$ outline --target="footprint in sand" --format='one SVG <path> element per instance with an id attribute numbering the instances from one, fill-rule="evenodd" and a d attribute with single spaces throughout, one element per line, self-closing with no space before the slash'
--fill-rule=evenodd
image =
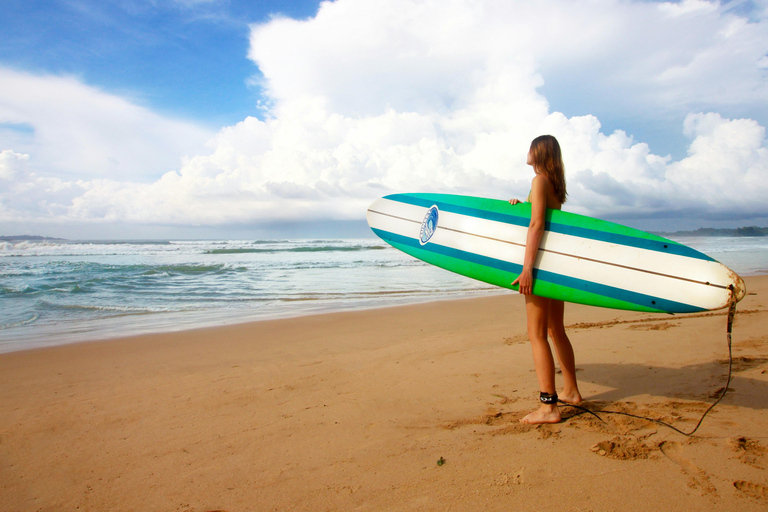
<path id="1" fill-rule="evenodd" d="M 679 465 L 683 470 L 691 479 L 688 486 L 701 489 L 703 494 L 710 494 L 716 497 L 717 493 L 716 489 L 710 480 L 709 475 L 698 467 L 683 454 L 683 447 L 679 443 L 668 441 L 664 441 L 659 446 L 663 454 L 671 460 Z"/>
<path id="2" fill-rule="evenodd" d="M 732 451 L 736 453 L 739 460 L 743 463 L 750 465 L 759 469 L 764 469 L 764 464 L 763 460 L 765 455 L 768 450 L 759 443 L 759 441 L 742 436 L 731 438 L 728 443 Z"/>
<path id="3" fill-rule="evenodd" d="M 519 334 L 508 337 L 504 338 L 504 343 L 507 345 L 513 345 L 527 343 L 529 339 L 527 334 Z"/>
<path id="4" fill-rule="evenodd" d="M 768 499 L 768 487 L 763 485 L 750 482 L 742 480 L 738 480 L 733 483 L 735 488 L 754 498 L 761 499 Z"/>
<path id="5" fill-rule="evenodd" d="M 653 449 L 641 441 L 630 437 L 622 436 L 616 436 L 610 440 L 598 443 L 592 447 L 592 451 L 599 455 L 614 459 L 623 460 L 629 460 L 644 459 L 648 458 Z"/>

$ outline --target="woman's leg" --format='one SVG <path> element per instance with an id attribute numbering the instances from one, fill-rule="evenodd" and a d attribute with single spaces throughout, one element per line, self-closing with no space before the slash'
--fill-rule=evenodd
<path id="1" fill-rule="evenodd" d="M 545 298 L 532 295 L 525 295 L 528 333 L 532 348 L 535 369 L 541 393 L 556 394 L 554 361 L 547 337 L 549 320 L 550 300 Z M 542 404 L 538 410 L 519 420 L 524 423 L 558 423 L 561 418 L 557 404 Z"/>
<path id="2" fill-rule="evenodd" d="M 582 399 L 577 384 L 574 352 L 570 341 L 565 331 L 564 324 L 564 302 L 556 300 L 550 300 L 548 320 L 548 333 L 554 344 L 564 381 L 564 389 L 559 399 L 569 403 L 580 403 Z"/>

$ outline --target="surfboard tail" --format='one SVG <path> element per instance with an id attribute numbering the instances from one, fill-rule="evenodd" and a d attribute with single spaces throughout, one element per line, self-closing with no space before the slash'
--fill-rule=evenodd
<path id="1" fill-rule="evenodd" d="M 743 279 L 736 273 L 729 269 L 731 279 L 732 279 L 733 292 L 733 296 L 737 302 L 741 301 L 745 297 L 747 292 L 746 285 Z"/>

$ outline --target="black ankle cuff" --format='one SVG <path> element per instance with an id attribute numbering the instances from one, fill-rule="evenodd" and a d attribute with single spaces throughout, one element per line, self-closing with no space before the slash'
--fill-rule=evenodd
<path id="1" fill-rule="evenodd" d="M 540 401 L 545 404 L 557 404 L 558 400 L 558 396 L 556 393 L 552 394 L 544 393 L 545 392 L 540 392 Z"/>

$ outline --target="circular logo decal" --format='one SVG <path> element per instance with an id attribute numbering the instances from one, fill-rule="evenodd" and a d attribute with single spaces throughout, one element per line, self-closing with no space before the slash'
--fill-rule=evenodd
<path id="1" fill-rule="evenodd" d="M 422 246 L 428 242 L 434 234 L 437 228 L 439 212 L 437 206 L 433 205 L 427 212 L 421 226 L 419 241 Z"/>

